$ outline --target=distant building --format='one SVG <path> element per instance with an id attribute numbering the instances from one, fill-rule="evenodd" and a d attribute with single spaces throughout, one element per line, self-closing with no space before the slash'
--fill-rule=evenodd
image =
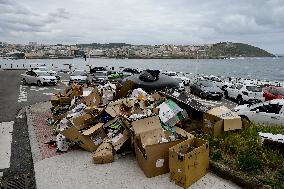
<path id="1" fill-rule="evenodd" d="M 37 42 L 29 42 L 29 46 L 36 46 L 37 44 Z"/>

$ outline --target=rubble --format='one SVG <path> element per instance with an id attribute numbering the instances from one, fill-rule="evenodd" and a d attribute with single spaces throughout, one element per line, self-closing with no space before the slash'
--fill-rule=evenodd
<path id="1" fill-rule="evenodd" d="M 83 149 L 92 153 L 93 162 L 98 164 L 109 163 L 115 161 L 114 155 L 131 151 L 135 153 L 138 164 L 147 177 L 154 177 L 171 171 L 171 180 L 173 180 L 179 185 L 187 187 L 206 174 L 209 161 L 208 142 L 197 138 L 189 132 L 198 128 L 192 126 L 193 123 L 198 122 L 202 130 L 207 131 L 203 128 L 208 126 L 208 120 L 212 120 L 211 125 L 218 123 L 218 132 L 220 129 L 224 132 L 230 130 L 241 129 L 240 120 L 238 116 L 228 116 L 231 112 L 224 107 L 210 110 L 189 99 L 181 93 L 168 91 L 164 92 L 145 92 L 142 88 L 133 89 L 133 82 L 127 81 L 122 85 L 109 83 L 85 90 L 81 85 L 73 85 L 66 88 L 64 94 L 56 94 L 51 98 L 52 108 L 52 118 L 49 123 L 58 134 L 56 141 L 58 151 L 65 152 L 72 148 L 68 144 L 80 146 Z M 191 150 L 183 151 L 184 162 L 181 162 L 181 154 L 178 150 L 183 146 Z M 199 165 L 187 171 L 185 167 L 196 161 Z M 180 172 L 178 166 L 184 166 L 182 174 Z M 181 183 L 180 178 L 185 178 Z M 178 152 L 178 156 L 173 154 Z M 192 163 L 193 156 L 195 158 Z"/>

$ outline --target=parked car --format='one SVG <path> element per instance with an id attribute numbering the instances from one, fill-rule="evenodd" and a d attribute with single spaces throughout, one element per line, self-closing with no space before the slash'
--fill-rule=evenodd
<path id="1" fill-rule="evenodd" d="M 206 80 L 201 80 L 196 82 L 190 86 L 190 90 L 192 94 L 195 94 L 201 97 L 201 98 L 214 99 L 221 100 L 221 99 L 223 96 L 223 92 L 220 88 L 215 86 L 210 82 Z"/>
<path id="2" fill-rule="evenodd" d="M 71 73 L 70 77 L 69 84 L 76 83 L 80 84 L 84 84 L 89 82 L 87 74 L 88 73 L 84 70 L 75 70 Z"/>
<path id="3" fill-rule="evenodd" d="M 279 87 L 271 86 L 272 87 L 268 87 L 264 89 L 264 96 L 266 101 L 276 99 L 284 99 L 284 89 L 283 87 Z"/>
<path id="4" fill-rule="evenodd" d="M 212 75 L 208 76 L 204 76 L 204 78 L 210 81 L 215 85 L 221 89 L 224 90 L 228 87 L 233 85 L 233 83 L 226 81 L 221 80 L 219 77 Z"/>
<path id="5" fill-rule="evenodd" d="M 264 102 L 263 92 L 261 87 L 257 85 L 250 85 L 252 84 L 245 85 L 240 83 L 231 86 L 226 89 L 224 93 L 226 98 L 234 99 L 236 100 L 238 104 L 249 103 L 255 103 Z"/>
<path id="6" fill-rule="evenodd" d="M 190 79 L 184 76 L 177 75 L 179 74 L 177 72 L 167 71 L 168 72 L 164 72 L 162 73 L 168 76 L 170 76 L 177 79 L 181 79 L 182 80 L 184 85 L 187 86 L 190 84 Z"/>
<path id="7" fill-rule="evenodd" d="M 92 82 L 95 83 L 106 82 L 108 80 L 108 76 L 109 72 L 107 71 L 98 71 L 92 74 Z"/>
<path id="8" fill-rule="evenodd" d="M 110 70 L 106 67 L 94 67 L 90 69 L 90 73 L 93 74 L 97 72 L 104 71 L 108 71 Z"/>
<path id="9" fill-rule="evenodd" d="M 131 68 L 124 68 L 122 71 L 122 72 L 124 75 L 128 75 L 139 74 L 140 73 L 137 69 Z"/>
<path id="10" fill-rule="evenodd" d="M 38 86 L 47 85 L 56 85 L 58 81 L 56 77 L 51 75 L 50 74 L 49 72 L 45 71 L 34 70 L 30 70 L 23 74 L 22 75 L 22 81 L 24 85 L 31 84 L 37 84 Z"/>
<path id="11" fill-rule="evenodd" d="M 234 109 L 237 114 L 243 118 L 249 120 L 247 121 L 252 121 L 260 124 L 271 125 L 284 125 L 284 106 L 283 108 L 284 103 L 284 99 L 274 99 L 276 100 L 267 101 L 265 102 L 252 105 L 248 105 L 248 104 L 235 107 Z"/>
<path id="12" fill-rule="evenodd" d="M 32 70 L 45 71 L 49 73 L 51 74 L 49 75 L 55 76 L 59 82 L 60 78 L 60 76 L 58 76 L 57 72 L 53 70 L 49 70 L 46 66 L 39 66 L 37 67 L 32 67 L 28 70 L 31 70 L 32 72 Z"/>

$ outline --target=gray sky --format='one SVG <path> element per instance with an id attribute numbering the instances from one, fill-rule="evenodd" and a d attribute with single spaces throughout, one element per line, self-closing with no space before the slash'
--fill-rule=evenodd
<path id="1" fill-rule="evenodd" d="M 20 43 L 27 43 L 30 41 L 35 41 L 39 43 L 73 43 L 86 43 L 97 42 L 101 43 L 118 42 L 124 42 L 134 44 L 163 44 L 167 43 L 180 44 L 196 44 L 213 43 L 223 41 L 243 42 L 254 45 L 274 53 L 284 53 L 284 0 L 205 0 L 207 1 L 195 0 L 47 0 L 0 0 L 0 41 Z"/>

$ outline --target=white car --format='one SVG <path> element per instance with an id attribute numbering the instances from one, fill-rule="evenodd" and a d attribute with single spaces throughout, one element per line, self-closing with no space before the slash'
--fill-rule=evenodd
<path id="1" fill-rule="evenodd" d="M 28 71 L 24 74 L 22 74 L 22 81 L 24 85 L 29 84 L 36 84 L 40 86 L 43 85 L 56 85 L 58 81 L 56 77 L 51 75 L 50 74 L 49 72 L 45 71 L 33 70 L 29 70 L 31 71 Z"/>
<path id="2" fill-rule="evenodd" d="M 190 79 L 184 76 L 179 76 L 177 72 L 167 71 L 169 72 L 166 72 L 162 73 L 168 76 L 170 76 L 177 79 L 181 79 L 184 85 L 187 86 L 190 84 Z"/>
<path id="3" fill-rule="evenodd" d="M 238 104 L 249 103 L 255 103 L 264 102 L 265 100 L 264 96 L 263 95 L 263 91 L 261 87 L 256 85 L 246 85 L 239 83 L 226 88 L 224 94 L 226 98 L 236 99 L 234 100 L 236 100 Z"/>
<path id="4" fill-rule="evenodd" d="M 213 84 L 223 90 L 224 90 L 228 87 L 232 86 L 233 84 L 233 83 L 226 81 L 222 81 L 219 77 L 212 75 L 208 76 L 205 76 L 204 78 L 211 81 Z"/>
<path id="5" fill-rule="evenodd" d="M 50 75 L 54 76 L 58 79 L 56 80 L 60 80 L 60 76 L 58 76 L 57 72 L 53 70 L 48 70 L 47 67 L 43 66 L 38 66 L 40 67 L 32 67 L 28 70 L 33 71 L 33 70 L 36 71 L 45 71 L 49 73 L 50 73 Z"/>
<path id="6" fill-rule="evenodd" d="M 82 84 L 88 83 L 88 79 L 87 72 L 84 70 L 75 70 L 71 73 L 70 77 L 69 84 L 75 83 Z"/>
<path id="7" fill-rule="evenodd" d="M 283 126 L 284 124 L 284 99 L 274 99 L 276 100 L 266 101 L 267 102 L 251 105 L 244 105 L 238 106 L 234 108 L 235 112 L 241 117 L 253 122 L 266 125 L 279 125 Z"/>

